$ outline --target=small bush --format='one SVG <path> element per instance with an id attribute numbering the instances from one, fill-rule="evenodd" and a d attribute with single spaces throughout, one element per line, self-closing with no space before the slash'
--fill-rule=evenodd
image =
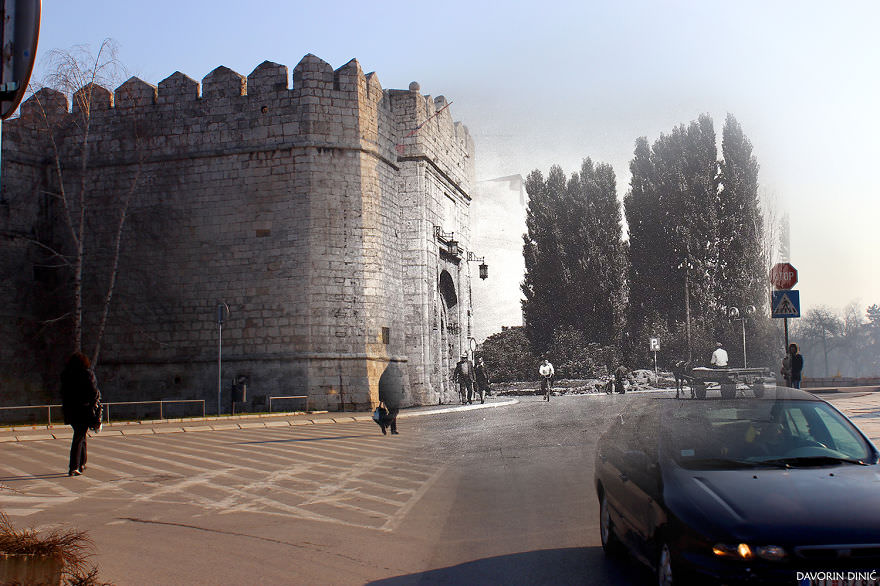
<path id="1" fill-rule="evenodd" d="M 6 514 L 0 512 L 0 553 L 15 554 L 28 554 L 54 557 L 63 561 L 62 579 L 64 584 L 72 586 L 110 586 L 98 581 L 98 567 L 89 565 L 89 560 L 93 552 L 93 544 L 86 532 L 69 529 L 55 529 L 43 535 L 33 529 L 15 529 Z"/>

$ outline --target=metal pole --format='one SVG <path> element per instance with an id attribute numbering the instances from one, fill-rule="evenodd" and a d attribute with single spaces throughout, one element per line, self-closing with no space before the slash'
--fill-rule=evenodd
<path id="1" fill-rule="evenodd" d="M 687 341 L 688 351 L 688 362 L 693 362 L 692 353 L 691 326 L 690 314 L 689 291 L 689 268 L 686 263 L 685 270 L 685 300 L 686 322 Z M 689 250 L 686 262 L 689 263 Z"/>
<path id="2" fill-rule="evenodd" d="M 789 343 L 788 317 L 784 318 L 785 346 L 785 352 L 788 353 Z"/>
<path id="3" fill-rule="evenodd" d="M 221 398 L 222 378 L 221 374 L 222 366 L 222 321 L 220 321 L 218 325 L 219 325 L 219 335 L 218 358 L 218 388 L 217 392 L 218 396 L 218 416 L 221 415 Z"/>
<path id="4" fill-rule="evenodd" d="M 744 361 L 744 368 L 747 368 L 746 345 L 746 342 L 745 321 L 743 317 L 742 322 L 743 347 Z"/>

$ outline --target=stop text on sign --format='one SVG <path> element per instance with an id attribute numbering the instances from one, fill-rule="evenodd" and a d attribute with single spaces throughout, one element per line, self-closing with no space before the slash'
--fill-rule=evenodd
<path id="1" fill-rule="evenodd" d="M 789 263 L 777 263 L 770 272 L 770 278 L 772 285 L 778 289 L 790 289 L 798 282 L 798 271 Z"/>

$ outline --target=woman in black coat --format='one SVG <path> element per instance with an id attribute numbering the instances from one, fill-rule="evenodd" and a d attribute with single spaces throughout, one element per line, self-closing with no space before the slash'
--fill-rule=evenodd
<path id="1" fill-rule="evenodd" d="M 76 352 L 69 359 L 61 375 L 62 406 L 64 417 L 64 423 L 73 426 L 73 437 L 70 453 L 69 476 L 81 475 L 85 468 L 87 457 L 86 439 L 88 429 L 94 424 L 95 416 L 95 409 L 100 397 L 98 386 L 87 357 L 80 352 Z"/>
<path id="2" fill-rule="evenodd" d="M 388 411 L 386 418 L 380 422 L 380 426 L 384 435 L 386 433 L 386 429 L 390 427 L 392 435 L 398 435 L 397 424 L 397 418 L 403 399 L 404 384 L 403 373 L 397 363 L 390 363 L 381 376 L 379 382 L 379 400 L 384 404 Z"/>

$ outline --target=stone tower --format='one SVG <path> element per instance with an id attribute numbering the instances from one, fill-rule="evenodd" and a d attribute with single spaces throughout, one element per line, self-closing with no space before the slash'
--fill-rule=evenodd
<path id="1" fill-rule="evenodd" d="M 459 354 L 467 350 L 471 330 L 469 209 L 474 178 L 474 144 L 465 127 L 453 121 L 445 97 L 422 96 L 416 83 L 407 90 L 383 90 L 375 74 L 364 74 L 355 59 L 338 69 L 309 54 L 294 68 L 291 88 L 287 67 L 266 61 L 246 77 L 221 66 L 199 83 L 178 72 L 153 86 L 133 77 L 114 92 L 93 86 L 89 164 L 84 178 L 77 171 L 76 111 L 69 112 L 66 96 L 45 89 L 23 104 L 20 117 L 3 124 L 3 193 L 0 226 L 8 243 L 0 254 L 0 269 L 14 300 L 15 324 L 3 327 L 2 383 L 18 397 L 12 403 L 37 400 L 38 389 L 51 389 L 65 353 L 41 349 L 50 359 L 38 379 L 19 370 L 9 350 L 39 343 L 33 332 L 64 305 L 63 287 L 50 292 L 35 240 L 49 240 L 55 247 L 69 247 L 55 197 L 59 184 L 44 119 L 52 119 L 67 187 L 83 179 L 91 202 L 85 276 L 84 351 L 89 354 L 107 280 L 109 252 L 118 221 L 118 201 L 135 185 L 122 245 L 120 272 L 101 349 L 98 373 L 107 402 L 183 398 L 206 399 L 209 413 L 217 410 L 218 304 L 230 307 L 222 329 L 222 404 L 235 377 L 247 377 L 251 408 L 262 408 L 269 396 L 308 395 L 311 408 L 334 410 L 365 409 L 377 402 L 379 377 L 394 362 L 406 373 L 406 404 L 427 404 L 452 401 L 450 374 Z"/>

